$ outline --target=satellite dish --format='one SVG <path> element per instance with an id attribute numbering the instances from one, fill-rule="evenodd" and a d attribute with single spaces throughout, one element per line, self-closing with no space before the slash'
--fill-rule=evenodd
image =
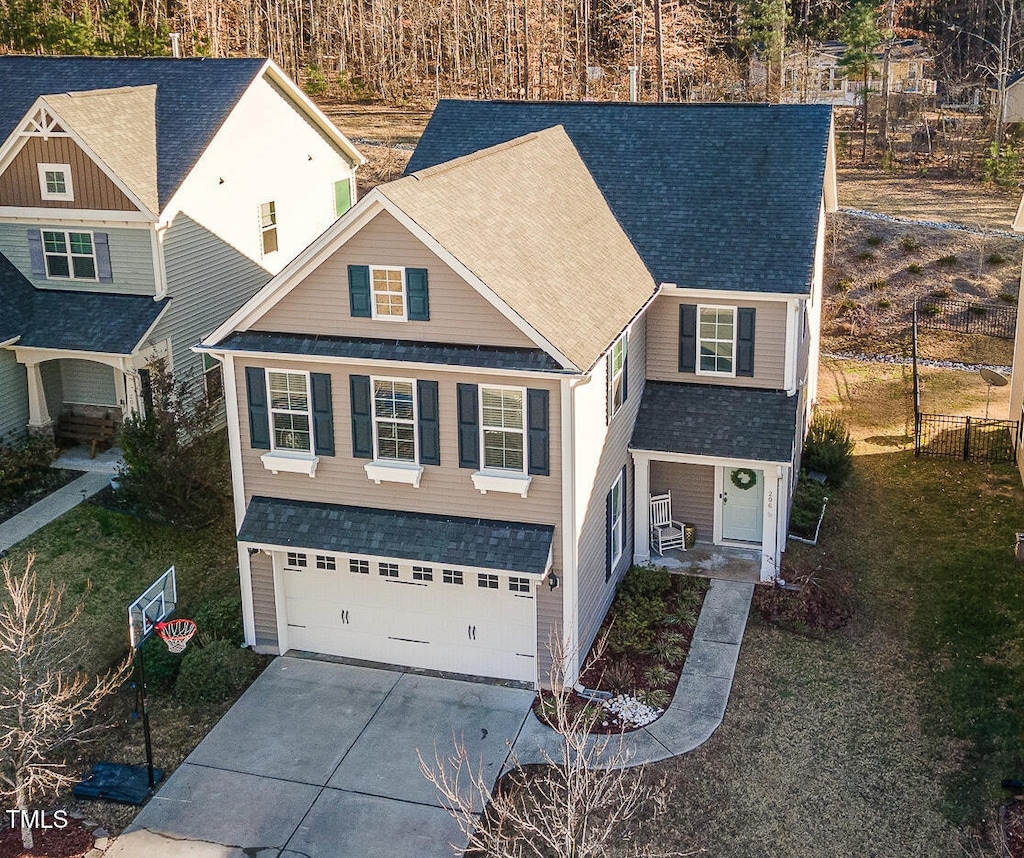
<path id="1" fill-rule="evenodd" d="M 985 380 L 987 384 L 996 387 L 1002 387 L 1008 385 L 1008 380 L 1006 377 L 995 371 L 987 368 L 982 368 L 979 370 L 981 377 Z"/>

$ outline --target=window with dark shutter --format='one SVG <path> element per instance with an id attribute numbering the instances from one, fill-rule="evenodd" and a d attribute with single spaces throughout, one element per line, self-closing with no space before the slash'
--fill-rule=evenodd
<path id="1" fill-rule="evenodd" d="M 680 305 L 678 369 L 682 373 L 696 373 L 697 332 L 696 328 L 697 312 L 697 306 L 690 304 Z"/>
<path id="2" fill-rule="evenodd" d="M 426 269 L 414 268 L 407 268 L 405 272 L 408 307 L 407 317 L 408 321 L 429 321 L 428 273 Z"/>
<path id="3" fill-rule="evenodd" d="M 549 406 L 549 391 L 541 389 L 528 389 L 527 394 L 528 456 L 528 473 L 532 475 L 542 475 L 546 476 L 550 474 Z"/>
<path id="4" fill-rule="evenodd" d="M 351 375 L 350 379 L 352 438 L 353 458 L 373 459 L 373 431 L 371 389 L 369 376 Z"/>
<path id="5" fill-rule="evenodd" d="M 257 367 L 246 367 L 245 371 L 251 447 L 255 449 L 270 449 L 270 426 L 267 396 L 267 389 L 264 369 Z"/>
<path id="6" fill-rule="evenodd" d="M 331 375 L 326 373 L 311 373 L 312 407 L 314 430 L 314 447 L 316 455 L 335 456 L 333 412 L 331 384 Z"/>
<path id="7" fill-rule="evenodd" d="M 370 278 L 370 270 L 368 266 L 348 265 L 348 271 L 350 302 L 350 316 L 355 317 L 363 317 L 368 318 L 372 316 L 371 303 Z"/>
<path id="8" fill-rule="evenodd" d="M 750 377 L 754 376 L 754 360 L 755 320 L 756 314 L 754 308 L 737 308 L 737 351 L 736 376 Z"/>
<path id="9" fill-rule="evenodd" d="M 480 460 L 479 420 L 478 405 L 478 386 L 473 384 L 457 384 L 459 462 L 459 468 L 466 468 L 479 469 Z"/>
<path id="10" fill-rule="evenodd" d="M 440 465 L 440 441 L 438 395 L 438 382 L 421 380 L 417 384 L 418 427 L 420 446 L 420 464 L 431 465 Z"/>

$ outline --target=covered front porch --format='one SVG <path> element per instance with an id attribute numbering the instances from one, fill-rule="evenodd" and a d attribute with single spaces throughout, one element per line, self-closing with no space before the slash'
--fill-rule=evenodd
<path id="1" fill-rule="evenodd" d="M 757 549 L 742 549 L 699 542 L 691 549 L 667 549 L 660 555 L 655 551 L 651 551 L 650 565 L 663 567 L 673 573 L 705 578 L 713 580 L 721 580 L 745 583 L 757 583 L 761 581 L 761 552 Z"/>

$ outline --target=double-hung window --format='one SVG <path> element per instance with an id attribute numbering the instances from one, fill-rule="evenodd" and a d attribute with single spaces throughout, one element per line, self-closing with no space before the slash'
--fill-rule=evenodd
<path id="1" fill-rule="evenodd" d="M 44 200 L 74 201 L 74 197 L 70 164 L 39 163 L 38 168 L 41 197 Z"/>
<path id="2" fill-rule="evenodd" d="M 607 399 L 608 419 L 612 417 L 625 402 L 627 393 L 626 380 L 626 360 L 628 345 L 628 332 L 624 332 L 614 344 L 607 356 Z"/>
<path id="3" fill-rule="evenodd" d="M 271 421 L 271 438 L 272 450 L 312 453 L 312 437 L 311 433 L 312 419 L 309 389 L 309 375 L 304 372 L 290 372 L 271 370 L 267 372 Z"/>
<path id="4" fill-rule="evenodd" d="M 221 401 L 224 397 L 223 376 L 220 362 L 205 351 L 202 355 L 204 389 L 207 402 L 211 404 Z"/>
<path id="5" fill-rule="evenodd" d="M 261 244 L 262 255 L 267 255 L 278 250 L 278 240 L 276 206 L 273 200 L 259 205 Z"/>
<path id="6" fill-rule="evenodd" d="M 371 266 L 372 318 L 379 319 L 407 320 L 404 268 L 379 267 Z"/>
<path id="7" fill-rule="evenodd" d="M 48 278 L 97 281 L 97 272 L 96 259 L 92 232 L 53 231 L 45 230 L 41 232 L 46 274 Z"/>
<path id="8" fill-rule="evenodd" d="M 482 386 L 481 391 L 481 436 L 483 469 L 488 470 L 503 470 L 525 473 L 524 403 L 525 391 L 520 388 L 499 388 Z"/>
<path id="9" fill-rule="evenodd" d="M 609 512 L 608 517 L 608 552 L 610 560 L 609 571 L 613 570 L 622 555 L 624 540 L 624 475 L 621 471 L 609 492 L 608 499 Z"/>
<path id="10" fill-rule="evenodd" d="M 373 378 L 373 406 L 375 459 L 413 463 L 417 462 L 415 383 L 409 380 Z"/>
<path id="11" fill-rule="evenodd" d="M 736 325 L 736 307 L 699 306 L 698 311 L 698 374 L 735 376 Z"/>

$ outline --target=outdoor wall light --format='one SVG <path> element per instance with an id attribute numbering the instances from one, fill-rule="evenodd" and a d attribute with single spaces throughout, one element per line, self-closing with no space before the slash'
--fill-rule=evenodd
<path id="1" fill-rule="evenodd" d="M 548 581 L 549 587 L 552 591 L 558 587 L 560 582 L 558 576 L 553 573 L 548 576 Z"/>
<path id="2" fill-rule="evenodd" d="M 259 553 L 260 548 L 250 546 L 247 550 L 250 557 L 255 555 Z"/>

